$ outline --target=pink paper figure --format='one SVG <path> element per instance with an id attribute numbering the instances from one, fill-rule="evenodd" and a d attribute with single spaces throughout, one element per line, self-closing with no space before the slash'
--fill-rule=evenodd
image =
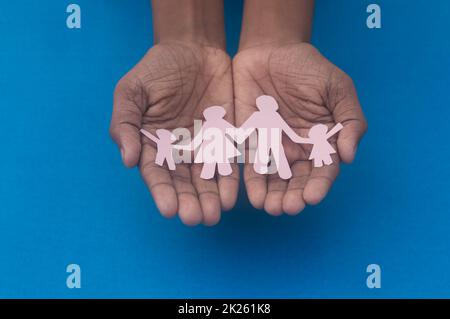
<path id="1" fill-rule="evenodd" d="M 200 177 L 203 179 L 210 179 L 214 177 L 217 165 L 218 173 L 223 176 L 231 175 L 232 171 L 230 159 L 241 154 L 234 145 L 234 144 L 227 136 L 234 138 L 235 127 L 224 119 L 226 112 L 224 108 L 220 106 L 212 106 L 205 109 L 203 113 L 205 120 L 200 131 L 194 138 L 190 144 L 184 145 L 174 145 L 174 148 L 189 150 L 194 150 L 199 148 L 194 160 L 195 163 L 203 163 L 203 165 Z"/>
<path id="2" fill-rule="evenodd" d="M 140 132 L 145 136 L 157 144 L 157 153 L 155 163 L 160 166 L 163 166 L 165 160 L 168 166 L 169 170 L 175 170 L 175 163 L 173 157 L 173 147 L 172 143 L 176 141 L 176 137 L 169 131 L 164 129 L 157 129 L 156 132 L 157 137 L 156 137 L 147 131 L 141 128 Z"/>
<path id="3" fill-rule="evenodd" d="M 342 123 L 337 123 L 327 134 L 328 128 L 325 124 L 318 124 L 314 126 L 309 130 L 308 135 L 309 137 L 305 143 L 313 144 L 313 146 L 309 159 L 314 161 L 314 167 L 322 167 L 323 164 L 328 165 L 332 165 L 332 159 L 330 155 L 336 153 L 335 149 L 331 145 L 328 141 L 329 138 L 340 131 L 343 127 Z"/>
<path id="4" fill-rule="evenodd" d="M 278 105 L 275 99 L 270 96 L 264 95 L 256 98 L 256 105 L 259 111 L 254 112 L 241 126 L 237 137 L 237 142 L 241 143 L 255 130 L 257 130 L 258 136 L 258 142 L 254 162 L 254 171 L 260 174 L 268 174 L 268 166 L 271 154 L 280 178 L 284 179 L 288 179 L 292 177 L 292 173 L 282 145 L 282 134 L 283 132 L 293 141 L 297 143 L 304 143 L 308 140 L 296 134 L 294 130 L 288 125 L 277 111 Z"/>

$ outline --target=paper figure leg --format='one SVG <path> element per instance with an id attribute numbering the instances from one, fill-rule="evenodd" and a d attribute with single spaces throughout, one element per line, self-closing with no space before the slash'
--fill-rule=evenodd
<path id="1" fill-rule="evenodd" d="M 284 151 L 280 151 L 278 155 L 279 156 L 273 156 L 280 178 L 284 179 L 288 179 L 292 177 L 292 173 Z"/>
<path id="2" fill-rule="evenodd" d="M 332 159 L 330 155 L 326 155 L 325 157 L 324 155 L 323 161 L 325 165 L 331 165 L 332 163 Z"/>
<path id="3" fill-rule="evenodd" d="M 232 169 L 230 163 L 218 163 L 218 170 L 219 174 L 223 176 L 227 176 L 231 174 L 232 173 Z"/>
<path id="4" fill-rule="evenodd" d="M 159 151 L 156 156 L 155 163 L 156 164 L 160 166 L 163 166 L 164 161 L 164 157 Z"/>
<path id="5" fill-rule="evenodd" d="M 266 174 L 268 173 L 268 169 L 267 164 L 264 164 L 259 161 L 256 159 L 255 158 L 254 167 L 254 171 L 259 174 Z"/>
<path id="6" fill-rule="evenodd" d="M 169 169 L 170 170 L 174 170 L 176 169 L 174 161 L 172 157 L 167 157 L 166 159 Z"/>
<path id="7" fill-rule="evenodd" d="M 269 163 L 268 149 L 266 155 L 266 150 L 259 147 L 258 147 L 255 153 L 254 166 L 254 171 L 259 174 L 268 174 L 268 161 Z"/>
<path id="8" fill-rule="evenodd" d="M 314 167 L 322 167 L 323 165 L 322 159 L 318 158 L 314 158 Z"/>
<path id="9" fill-rule="evenodd" d="M 202 169 L 200 177 L 203 179 L 211 179 L 213 178 L 215 173 L 216 163 L 204 163 Z"/>

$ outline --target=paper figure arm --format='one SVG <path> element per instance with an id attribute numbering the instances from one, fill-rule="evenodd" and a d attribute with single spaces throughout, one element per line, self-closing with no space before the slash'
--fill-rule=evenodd
<path id="1" fill-rule="evenodd" d="M 187 143 L 189 144 L 174 144 L 171 146 L 175 149 L 180 150 L 186 150 L 190 151 L 194 150 L 192 148 L 192 143 Z"/>
<path id="2" fill-rule="evenodd" d="M 236 129 L 233 139 L 239 144 L 243 143 L 247 138 L 255 129 L 256 128 L 247 128 L 245 129 L 241 127 L 237 129 Z"/>
<path id="3" fill-rule="evenodd" d="M 238 138 L 239 132 L 238 134 L 238 129 L 233 125 L 227 122 L 226 121 L 225 130 L 225 134 L 232 138 L 234 140 L 236 140 Z"/>
<path id="4" fill-rule="evenodd" d="M 285 133 L 293 142 L 297 143 L 308 144 L 312 144 L 312 143 L 309 138 L 304 138 L 298 135 L 280 116 L 281 128 Z"/>
<path id="5" fill-rule="evenodd" d="M 203 132 L 201 129 L 200 132 L 196 135 L 191 143 L 192 147 L 192 151 L 193 150 L 197 149 L 202 143 L 203 141 Z"/>
<path id="6" fill-rule="evenodd" d="M 225 134 L 232 138 L 235 141 L 239 144 L 241 144 L 254 129 L 249 129 L 251 128 L 245 129 L 241 128 L 237 128 L 233 125 L 227 122 L 226 125 L 225 130 Z"/>
<path id="7" fill-rule="evenodd" d="M 250 116 L 241 126 L 235 130 L 235 136 L 233 137 L 235 141 L 239 144 L 243 143 L 248 136 L 256 129 L 254 124 L 254 120 L 253 116 Z"/>
<path id="8" fill-rule="evenodd" d="M 343 129 L 343 125 L 341 123 L 337 123 L 326 135 L 327 140 L 329 138 L 338 132 L 342 129 Z"/>
<path id="9" fill-rule="evenodd" d="M 184 150 L 188 150 L 192 151 L 199 147 L 202 142 L 202 131 L 200 131 L 194 138 L 190 143 L 186 144 L 174 144 L 172 148 Z"/>
<path id="10" fill-rule="evenodd" d="M 145 136 L 157 144 L 158 144 L 159 140 L 158 138 L 153 135 L 149 132 L 143 129 L 141 129 L 140 132 Z"/>

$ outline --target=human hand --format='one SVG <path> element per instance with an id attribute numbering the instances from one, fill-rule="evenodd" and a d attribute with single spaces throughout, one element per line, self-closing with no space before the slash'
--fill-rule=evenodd
<path id="1" fill-rule="evenodd" d="M 181 219 L 186 225 L 194 225 L 202 222 L 207 225 L 213 225 L 220 220 L 221 208 L 225 210 L 233 208 L 236 200 L 238 187 L 238 168 L 234 166 L 232 175 L 210 180 L 200 179 L 201 164 L 178 164 L 175 171 L 169 171 L 166 165 L 160 166 L 155 164 L 156 151 L 155 144 L 139 134 L 139 129 L 143 128 L 153 134 L 158 127 L 170 130 L 182 127 L 190 129 L 192 137 L 194 119 L 203 119 L 202 111 L 210 105 L 223 105 L 227 111 L 227 121 L 234 123 L 231 63 L 227 54 L 221 49 L 185 42 L 171 42 L 154 46 L 134 68 L 118 82 L 114 96 L 114 108 L 111 125 L 111 134 L 120 148 L 124 164 L 129 167 L 139 164 L 140 171 L 162 215 L 172 217 L 178 212 Z"/>
<path id="2" fill-rule="evenodd" d="M 271 95 L 278 101 L 280 114 L 294 131 L 301 136 L 306 136 L 311 126 L 321 123 L 332 127 L 339 122 L 345 126 L 338 136 L 329 140 L 338 153 L 333 155 L 333 165 L 315 168 L 309 160 L 311 145 L 297 144 L 283 136 L 283 145 L 294 176 L 288 181 L 281 179 L 278 174 L 268 175 L 261 175 L 254 172 L 252 164 L 246 164 L 244 170 L 244 179 L 249 199 L 255 208 L 264 208 L 269 214 L 278 215 L 282 213 L 295 214 L 299 212 L 308 204 L 317 204 L 324 198 L 338 174 L 340 160 L 349 163 L 353 161 L 359 141 L 366 130 L 367 124 L 359 104 L 355 89 L 351 78 L 326 59 L 311 45 L 304 43 L 276 44 L 266 44 L 248 47 L 240 51 L 233 61 L 233 75 L 237 126 L 241 125 L 253 112 L 257 111 L 255 100 L 259 95 Z"/>

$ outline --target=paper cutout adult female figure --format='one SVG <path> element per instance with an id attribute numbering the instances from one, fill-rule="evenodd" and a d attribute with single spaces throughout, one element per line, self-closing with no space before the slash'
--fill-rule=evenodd
<path id="1" fill-rule="evenodd" d="M 254 164 L 254 170 L 260 174 L 268 174 L 268 166 L 271 154 L 280 178 L 285 179 L 289 179 L 292 175 L 291 169 L 286 157 L 282 143 L 282 134 L 283 132 L 293 141 L 297 143 L 304 143 L 308 140 L 296 134 L 294 130 L 288 125 L 277 111 L 279 106 L 276 101 L 272 96 L 262 95 L 256 99 L 256 104 L 258 111 L 254 112 L 242 125 L 238 131 L 236 142 L 241 143 L 255 130 L 257 130 L 258 136 L 258 143 L 255 155 Z"/>
<path id="2" fill-rule="evenodd" d="M 195 163 L 203 163 L 203 165 L 200 177 L 203 179 L 210 179 L 214 177 L 217 165 L 218 173 L 223 176 L 231 175 L 232 171 L 230 159 L 241 154 L 234 145 L 234 144 L 227 136 L 234 138 L 235 127 L 224 119 L 226 112 L 224 108 L 220 106 L 212 106 L 205 109 L 203 113 L 205 120 L 199 133 L 194 138 L 190 144 L 186 145 L 174 145 L 174 148 L 180 149 L 193 150 L 199 148 L 194 160 Z"/>
<path id="3" fill-rule="evenodd" d="M 307 139 L 306 143 L 313 144 L 313 147 L 309 159 L 314 161 L 314 167 L 322 167 L 324 163 L 326 165 L 332 165 L 332 159 L 330 155 L 336 153 L 335 149 L 331 145 L 328 141 L 329 138 L 341 130 L 343 127 L 342 123 L 337 123 L 327 134 L 328 128 L 325 124 L 318 124 L 314 126 L 309 130 L 308 134 L 309 138 Z"/>
<path id="4" fill-rule="evenodd" d="M 162 166 L 165 160 L 168 166 L 169 170 L 175 170 L 175 163 L 173 157 L 173 147 L 172 143 L 176 141 L 176 137 L 169 131 L 164 129 L 157 129 L 156 132 L 157 138 L 149 132 L 141 128 L 140 132 L 145 136 L 157 144 L 157 153 L 155 161 L 156 165 Z"/>

